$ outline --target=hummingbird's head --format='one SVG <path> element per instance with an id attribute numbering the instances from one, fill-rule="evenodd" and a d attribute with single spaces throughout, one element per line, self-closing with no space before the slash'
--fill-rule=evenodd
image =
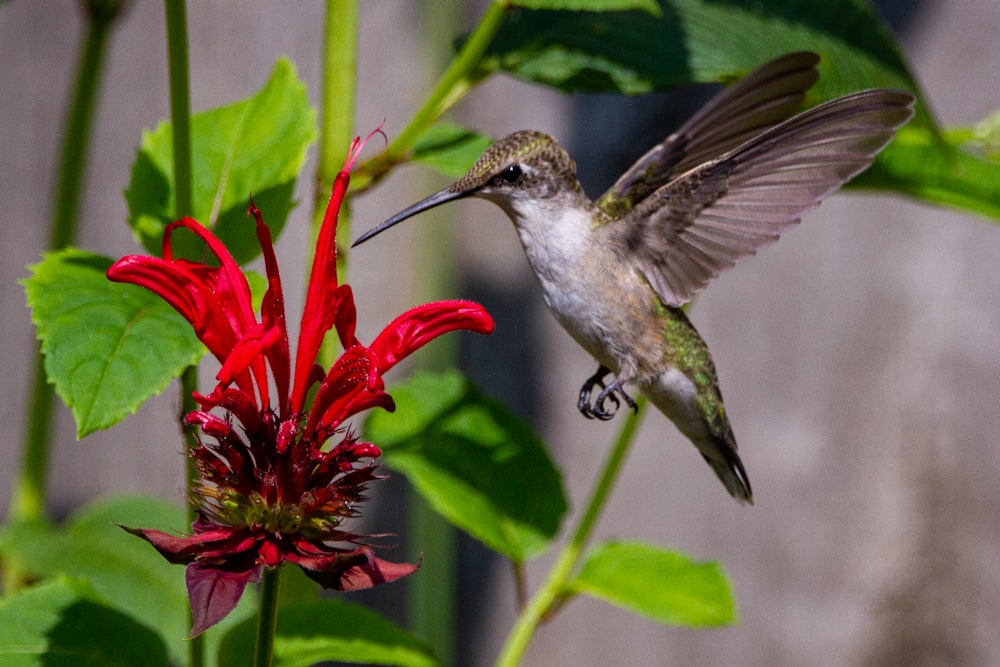
<path id="1" fill-rule="evenodd" d="M 545 199 L 579 188 L 575 174 L 575 164 L 566 151 L 549 135 L 536 131 L 524 130 L 509 135 L 488 148 L 465 175 L 447 189 L 452 192 L 464 196 L 478 196 L 501 204 L 517 198 Z"/>
<path id="2" fill-rule="evenodd" d="M 364 234 L 355 241 L 353 247 L 360 244 L 401 221 L 446 202 L 468 197 L 478 197 L 492 201 L 502 207 L 513 220 L 517 221 L 521 209 L 530 206 L 544 206 L 545 202 L 560 197 L 583 197 L 583 191 L 575 176 L 575 164 L 566 151 L 549 135 L 537 131 L 523 130 L 509 135 L 490 146 L 477 160 L 469 171 L 449 187 L 405 209 Z"/>

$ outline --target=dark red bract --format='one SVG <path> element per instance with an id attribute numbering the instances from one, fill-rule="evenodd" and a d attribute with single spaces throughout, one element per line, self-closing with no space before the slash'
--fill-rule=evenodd
<path id="1" fill-rule="evenodd" d="M 189 217 L 170 224 L 165 230 L 162 257 L 124 256 L 107 271 L 109 280 L 140 285 L 162 297 L 191 324 L 199 338 L 222 365 L 215 388 L 207 395 L 194 395 L 201 408 L 186 415 L 185 421 L 201 428 L 200 444 L 190 452 L 199 475 L 191 490 L 191 501 L 200 513 L 190 536 L 177 536 L 153 530 L 126 529 L 150 542 L 168 561 L 187 564 L 186 578 L 194 619 L 192 637 L 215 624 L 233 610 L 248 583 L 259 581 L 262 569 L 292 562 L 324 587 L 341 590 L 363 589 L 411 574 L 418 566 L 379 559 L 360 536 L 344 529 L 343 521 L 357 516 L 368 484 L 378 479 L 376 459 L 382 454 L 376 445 L 358 440 L 344 421 L 373 406 L 394 410 L 392 399 L 384 390 L 382 375 L 393 365 L 435 337 L 459 329 L 485 334 L 493 332 L 493 320 L 480 305 L 462 301 L 437 302 L 414 308 L 394 320 L 366 347 L 355 337 L 356 311 L 350 286 L 337 284 L 335 239 L 337 215 L 349 182 L 349 170 L 364 143 L 356 139 L 343 170 L 336 179 L 318 240 L 292 368 L 281 283 L 270 232 L 252 201 L 249 207 L 263 254 L 268 284 L 258 318 L 253 310 L 248 280 L 225 246 L 207 229 Z M 182 226 L 203 239 L 219 266 L 173 258 L 171 234 Z M 315 363 L 325 335 L 334 327 L 345 351 L 328 370 Z"/>

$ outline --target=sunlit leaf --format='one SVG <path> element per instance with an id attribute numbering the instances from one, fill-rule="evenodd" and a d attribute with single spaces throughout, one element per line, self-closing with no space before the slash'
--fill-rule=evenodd
<path id="1" fill-rule="evenodd" d="M 718 564 L 696 562 L 686 555 L 637 542 L 612 542 L 597 546 L 590 552 L 580 573 L 569 585 L 569 590 L 601 599 L 662 623 L 695 627 L 715 626 L 733 623 L 736 619 L 736 608 L 727 578 Z"/>
<path id="2" fill-rule="evenodd" d="M 152 395 L 157 394 L 186 367 L 198 361 L 205 351 L 191 328 L 166 302 L 145 289 L 108 281 L 104 275 L 112 260 L 81 250 L 69 248 L 45 256 L 42 262 L 32 267 L 32 276 L 24 281 L 28 304 L 41 341 L 46 373 L 58 394 L 72 411 L 77 425 L 77 437 L 111 426 L 133 412 Z"/>
<path id="3" fill-rule="evenodd" d="M 963 210 L 1000 221 L 1000 154 L 990 147 L 990 138 L 969 129 L 948 130 L 943 137 L 922 128 L 906 126 L 899 131 L 897 137 L 879 157 L 874 166 L 852 181 L 851 187 L 888 189 L 904 193 L 932 203 Z"/>
<path id="4" fill-rule="evenodd" d="M 517 10 L 509 12 L 507 21 L 490 46 L 482 65 L 486 72 L 504 71 L 517 77 L 571 91 L 635 94 L 667 90 L 693 82 L 725 82 L 735 80 L 769 59 L 795 50 L 811 50 L 821 54 L 821 77 L 813 92 L 813 102 L 871 87 L 892 87 L 918 91 L 892 34 L 871 5 L 853 0 L 752 2 L 748 0 L 662 0 L 662 15 L 657 17 L 643 11 L 605 12 L 580 12 Z M 930 124 L 925 111 L 918 118 L 919 124 Z"/>
<path id="5" fill-rule="evenodd" d="M 281 57 L 276 63 L 265 86 L 248 99 L 191 116 L 193 211 L 177 212 L 173 184 L 172 125 L 162 121 L 153 132 L 145 132 L 132 171 L 131 183 L 125 194 L 129 207 L 129 223 L 149 253 L 160 254 L 163 227 L 182 215 L 190 215 L 212 229 L 241 264 L 260 253 L 253 226 L 246 218 L 248 201 L 251 194 L 276 239 L 294 204 L 292 197 L 296 178 L 306 158 L 306 150 L 315 137 L 315 113 L 309 105 L 304 83 L 299 79 L 291 62 Z M 175 251 L 178 256 L 198 259 L 203 249 L 187 232 L 175 236 Z"/>

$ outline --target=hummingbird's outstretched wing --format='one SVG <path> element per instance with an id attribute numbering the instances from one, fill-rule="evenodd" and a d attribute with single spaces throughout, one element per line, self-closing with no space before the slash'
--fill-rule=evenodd
<path id="1" fill-rule="evenodd" d="M 770 127 L 791 117 L 800 110 L 806 91 L 817 81 L 818 74 L 815 68 L 820 58 L 813 52 L 795 52 L 771 60 L 719 93 L 676 131 L 650 150 L 624 173 L 596 203 L 610 218 L 618 218 L 666 183 L 674 176 L 727 152 Z"/>
<path id="2" fill-rule="evenodd" d="M 774 242 L 784 229 L 798 222 L 801 216 L 837 188 L 870 165 L 876 155 L 892 138 L 896 129 L 912 117 L 913 96 L 900 90 L 871 90 L 853 94 L 819 105 L 767 130 L 725 154 L 678 176 L 638 204 L 631 212 L 604 227 L 611 243 L 618 243 L 634 262 L 666 305 L 681 306 L 713 278 L 759 248 Z"/>

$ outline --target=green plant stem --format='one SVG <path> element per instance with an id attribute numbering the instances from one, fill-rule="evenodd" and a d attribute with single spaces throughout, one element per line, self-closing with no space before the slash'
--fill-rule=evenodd
<path id="1" fill-rule="evenodd" d="M 88 3 L 87 32 L 80 51 L 76 73 L 76 84 L 66 120 L 56 181 L 55 203 L 48 244 L 50 251 L 73 244 L 77 234 L 81 193 L 97 93 L 103 72 L 108 35 L 118 14 L 117 5 L 107 6 L 101 3 Z M 34 357 L 33 384 L 24 434 L 21 466 L 12 490 L 9 515 L 12 522 L 45 519 L 45 501 L 50 454 L 54 398 L 53 390 L 48 383 L 40 350 Z M 9 592 L 20 586 L 22 577 L 17 568 L 9 564 L 5 571 L 5 589 Z"/>
<path id="2" fill-rule="evenodd" d="M 265 568 L 261 581 L 259 600 L 259 613 L 258 617 L 254 664 L 255 667 L 270 667 L 273 660 L 274 639 L 276 630 L 281 568 L 269 569 Z"/>
<path id="3" fill-rule="evenodd" d="M 322 62 L 322 81 L 319 148 L 310 248 L 315 248 L 334 180 L 341 169 L 354 134 L 359 10 L 359 0 L 327 0 Z M 350 203 L 345 201 L 341 206 L 337 232 L 337 274 L 343 279 L 347 270 L 347 253 L 341 250 L 349 245 L 350 231 Z M 327 336 L 319 352 L 318 361 L 323 367 L 329 367 L 335 360 L 338 352 L 336 336 Z M 307 279 L 311 268 L 311 255 L 305 266 Z"/>
<path id="4" fill-rule="evenodd" d="M 186 23 L 186 8 L 184 0 L 165 0 L 165 8 L 171 116 L 173 136 L 173 174 L 175 197 L 174 218 L 192 214 L 192 182 L 189 75 L 188 46 Z M 184 370 L 181 377 L 181 418 L 195 407 L 191 393 L 197 389 L 197 369 L 192 367 Z M 198 446 L 195 429 L 182 426 L 185 444 L 188 450 Z M 188 490 L 197 474 L 192 457 L 186 457 L 186 475 Z M 189 504 L 188 511 L 192 522 L 196 519 L 195 508 Z"/>
<path id="5" fill-rule="evenodd" d="M 494 0 L 465 42 L 459 52 L 439 80 L 420 109 L 416 112 L 407 125 L 390 143 L 387 149 L 361 166 L 354 187 L 358 190 L 366 189 L 383 177 L 394 165 L 406 159 L 408 153 L 418 138 L 446 111 L 464 96 L 479 80 L 477 69 L 483 55 L 501 26 L 509 8 L 508 0 Z"/>
<path id="6" fill-rule="evenodd" d="M 586 507 L 569 541 L 559 555 L 544 582 L 522 611 L 509 634 L 496 663 L 497 667 L 513 667 L 520 663 L 537 628 L 550 612 L 562 602 L 566 587 L 589 540 L 598 519 L 604 508 L 634 439 L 643 411 L 645 399 L 638 397 L 639 415 L 626 420 L 608 456 Z"/>
<path id="7" fill-rule="evenodd" d="M 171 119 L 173 137 L 172 148 L 173 154 L 174 218 L 193 214 L 192 195 L 192 154 L 189 58 L 186 13 L 186 4 L 184 0 L 164 0 L 166 30 Z M 197 388 L 198 381 L 197 366 L 190 366 L 183 371 L 180 380 L 182 433 L 186 451 L 196 448 L 198 444 L 196 431 L 194 427 L 184 425 L 183 416 L 196 408 L 192 394 Z M 200 635 L 189 642 L 189 664 L 193 667 L 201 667 L 204 663 L 204 639 Z M 188 492 L 192 489 L 197 473 L 192 456 L 186 456 L 185 476 Z M 189 522 L 193 523 L 197 518 L 197 511 L 190 502 L 187 507 Z"/>
<path id="8" fill-rule="evenodd" d="M 186 5 L 184 0 L 165 0 L 165 8 L 167 35 L 171 120 L 173 135 L 173 168 L 175 205 L 174 212 L 176 218 L 192 214 L 192 175 L 190 119 L 191 112 L 190 97 L 188 42 L 186 24 Z"/>

